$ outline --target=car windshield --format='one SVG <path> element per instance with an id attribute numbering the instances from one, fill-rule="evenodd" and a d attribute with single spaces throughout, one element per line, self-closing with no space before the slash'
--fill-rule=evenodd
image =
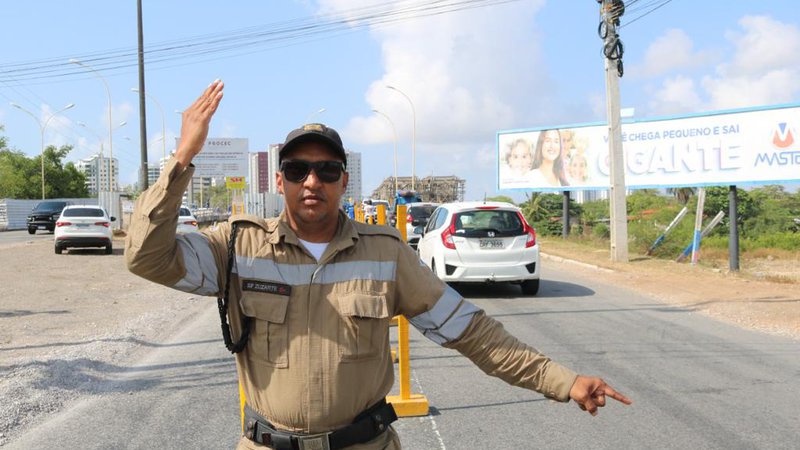
<path id="1" fill-rule="evenodd" d="M 44 202 L 40 203 L 35 207 L 34 211 L 42 211 L 49 210 L 47 211 L 62 209 L 66 206 L 66 202 L 49 201 L 51 202 Z"/>
<path id="2" fill-rule="evenodd" d="M 97 208 L 70 208 L 63 211 L 63 217 L 104 217 L 104 210 Z"/>
<path id="3" fill-rule="evenodd" d="M 190 216 L 192 215 L 189 209 L 187 208 L 182 207 L 179 212 L 179 216 Z"/>
<path id="4" fill-rule="evenodd" d="M 415 220 L 425 219 L 429 218 L 437 206 L 433 205 L 424 205 L 420 206 L 414 206 L 409 208 L 408 212 L 412 217 Z"/>
<path id="5" fill-rule="evenodd" d="M 515 211 L 492 209 L 485 210 L 474 210 L 461 212 L 455 215 L 455 233 L 460 236 L 469 237 L 488 237 L 490 232 L 496 237 L 508 237 L 521 235 L 525 233 L 523 224 L 517 212 Z"/>

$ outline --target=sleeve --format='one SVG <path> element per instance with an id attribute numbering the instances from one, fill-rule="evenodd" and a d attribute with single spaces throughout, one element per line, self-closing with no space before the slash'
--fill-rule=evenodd
<path id="1" fill-rule="evenodd" d="M 512 385 L 536 391 L 549 398 L 564 402 L 569 401 L 569 392 L 578 374 L 555 362 L 535 349 L 523 343 L 506 331 L 501 323 L 480 311 L 474 317 L 464 333 L 455 340 L 448 342 L 443 346 L 455 349 L 468 358 L 485 373 L 499 378 Z"/>
<path id="2" fill-rule="evenodd" d="M 396 314 L 403 314 L 415 328 L 432 341 L 445 347 L 455 349 L 468 358 L 485 373 L 499 378 L 510 384 L 539 392 L 547 397 L 561 401 L 569 401 L 569 391 L 577 376 L 574 372 L 554 362 L 533 348 L 523 343 L 505 330 L 501 323 L 485 315 L 483 311 L 463 298 L 460 294 L 438 278 L 416 255 L 409 247 L 404 245 L 400 252 L 397 270 L 397 282 L 398 298 Z"/>
<path id="3" fill-rule="evenodd" d="M 133 273 L 151 281 L 186 292 L 202 295 L 218 295 L 220 288 L 220 274 L 225 274 L 226 234 L 227 226 L 221 226 L 212 232 L 176 234 L 178 212 L 183 194 L 194 172 L 193 166 L 180 170 L 174 157 L 167 165 L 156 183 L 143 193 L 136 202 L 125 246 L 125 252 L 128 269 Z"/>

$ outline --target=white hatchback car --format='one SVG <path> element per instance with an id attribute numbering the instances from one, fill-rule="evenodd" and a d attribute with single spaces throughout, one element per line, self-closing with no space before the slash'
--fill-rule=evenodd
<path id="1" fill-rule="evenodd" d="M 433 212 L 424 229 L 418 244 L 418 252 L 421 259 L 442 280 L 448 282 L 510 282 L 519 283 L 524 295 L 536 295 L 539 289 L 540 275 L 540 255 L 535 230 L 528 224 L 519 208 L 509 203 L 499 202 L 465 202 L 443 204 Z"/>
<path id="2" fill-rule="evenodd" d="M 186 206 L 182 207 L 180 206 L 176 232 L 180 233 L 184 233 L 199 232 L 198 221 L 192 213 Z"/>
<path id="3" fill-rule="evenodd" d="M 95 205 L 71 205 L 65 207 L 56 222 L 54 233 L 54 246 L 56 254 L 61 254 L 64 249 L 77 248 L 105 247 L 105 254 L 111 254 L 113 250 L 113 233 L 110 225 L 117 218 L 108 216 L 104 209 Z"/>

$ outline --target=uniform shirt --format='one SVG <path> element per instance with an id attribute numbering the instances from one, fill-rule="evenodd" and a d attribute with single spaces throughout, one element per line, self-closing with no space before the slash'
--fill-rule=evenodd
<path id="1" fill-rule="evenodd" d="M 302 245 L 282 213 L 280 217 L 266 220 L 250 216 L 237 216 L 209 231 L 176 235 L 177 208 L 194 171 L 192 166 L 180 171 L 173 158 L 155 184 L 140 196 L 133 213 L 125 252 L 129 270 L 142 277 L 186 292 L 219 297 L 225 285 L 231 223 L 239 223 L 231 281 L 228 312 L 234 341 L 239 338 L 243 317 L 251 318 L 253 324 L 246 348 L 235 356 L 239 378 L 247 404 L 278 427 L 297 432 L 318 433 L 349 425 L 356 415 L 385 397 L 393 385 L 394 370 L 390 355 L 389 328 L 392 316 L 402 314 L 424 335 L 438 344 L 458 350 L 484 371 L 515 385 L 535 390 L 551 398 L 566 402 L 576 375 L 508 334 L 499 322 L 493 320 L 436 277 L 390 227 L 360 224 L 340 213 L 337 232 L 318 262 Z"/>

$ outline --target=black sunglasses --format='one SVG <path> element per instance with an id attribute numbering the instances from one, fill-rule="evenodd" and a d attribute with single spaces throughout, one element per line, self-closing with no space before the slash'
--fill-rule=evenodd
<path id="1" fill-rule="evenodd" d="M 300 183 L 306 180 L 312 168 L 319 180 L 325 183 L 333 183 L 339 181 L 345 168 L 344 163 L 340 161 L 322 161 L 312 162 L 301 160 L 286 160 L 281 163 L 280 169 L 285 179 L 294 183 Z"/>

